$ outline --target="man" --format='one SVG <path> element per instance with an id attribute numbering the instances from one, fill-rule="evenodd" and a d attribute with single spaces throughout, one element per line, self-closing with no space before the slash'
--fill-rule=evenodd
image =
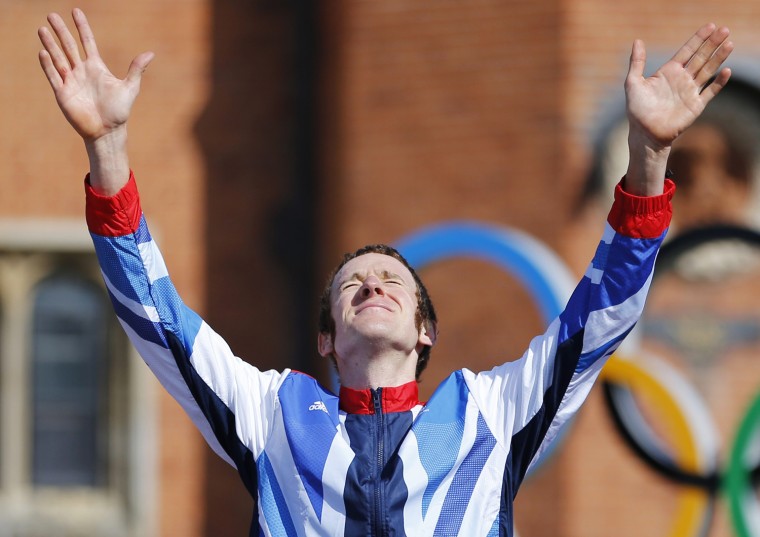
<path id="1" fill-rule="evenodd" d="M 124 80 L 114 78 L 99 57 L 94 37 L 82 11 L 72 12 L 85 57 L 59 15 L 47 17 L 52 30 L 40 28 L 41 64 L 64 115 L 82 137 L 91 163 L 87 189 L 87 219 L 115 310 L 133 343 L 166 388 L 184 408 L 216 452 L 236 468 L 258 506 L 250 535 L 454 535 L 473 536 L 512 535 L 512 501 L 529 466 L 580 406 L 601 366 L 640 317 L 656 253 L 668 227 L 673 184 L 665 181 L 666 163 L 671 144 L 729 80 L 730 70 L 720 67 L 733 49 L 727 29 L 705 24 L 654 76 L 644 79 L 645 50 L 642 42 L 634 42 L 626 85 L 630 129 L 630 165 L 620 186 L 596 257 L 564 310 L 543 335 L 535 338 L 522 358 L 479 374 L 461 369 L 450 376 L 425 405 L 417 400 L 416 373 L 436 339 L 435 315 L 419 278 L 396 252 L 381 246 L 358 251 L 339 267 L 326 292 L 318 351 L 336 362 L 342 385 L 338 398 L 311 378 L 292 370 L 262 372 L 235 357 L 222 339 L 180 301 L 144 221 L 126 150 L 126 125 L 144 71 L 154 55 L 145 52 L 134 59 Z"/>

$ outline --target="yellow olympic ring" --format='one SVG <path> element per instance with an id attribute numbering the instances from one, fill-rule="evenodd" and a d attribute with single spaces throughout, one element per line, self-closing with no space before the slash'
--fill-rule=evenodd
<path id="1" fill-rule="evenodd" d="M 665 429 L 671 433 L 669 440 L 674 445 L 679 463 L 686 469 L 695 472 L 706 472 L 712 468 L 706 467 L 708 458 L 698 450 L 699 443 L 692 423 L 687 419 L 688 413 L 671 391 L 666 388 L 666 383 L 654 372 L 645 368 L 643 364 L 621 357 L 615 354 L 603 368 L 600 378 L 626 386 L 652 401 L 666 425 Z M 676 517 L 668 535 L 672 537 L 683 537 L 700 534 L 702 523 L 701 515 L 708 509 L 710 498 L 706 491 L 694 488 L 685 488 L 679 498 Z"/>

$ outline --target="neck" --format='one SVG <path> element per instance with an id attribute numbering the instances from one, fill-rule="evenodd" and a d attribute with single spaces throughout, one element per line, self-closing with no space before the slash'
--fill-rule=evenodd
<path id="1" fill-rule="evenodd" d="M 336 358 L 340 377 L 341 385 L 355 389 L 359 389 L 400 386 L 415 381 L 417 353 L 415 352 L 410 355 L 398 355 L 393 353 L 376 356 L 356 356 L 346 359 Z"/>

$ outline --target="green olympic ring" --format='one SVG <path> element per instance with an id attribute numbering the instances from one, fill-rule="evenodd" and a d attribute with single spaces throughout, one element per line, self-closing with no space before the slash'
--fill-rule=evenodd
<path id="1" fill-rule="evenodd" d="M 760 505 L 754 489 L 755 472 L 751 470 L 757 467 L 760 456 L 760 406 L 760 394 L 758 394 L 750 406 L 741 423 L 735 437 L 723 486 L 729 503 L 731 518 L 738 537 L 755 537 L 760 535 Z"/>

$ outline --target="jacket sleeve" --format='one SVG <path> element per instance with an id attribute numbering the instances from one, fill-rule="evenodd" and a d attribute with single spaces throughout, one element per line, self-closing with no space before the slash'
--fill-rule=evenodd
<path id="1" fill-rule="evenodd" d="M 651 281 L 656 255 L 667 231 L 672 213 L 671 200 L 676 187 L 667 179 L 664 193 L 660 196 L 640 197 L 627 194 L 618 184 L 615 199 L 594 257 L 563 311 L 550 325 L 544 334 L 533 339 L 522 358 L 479 374 L 464 370 L 465 380 L 488 426 L 510 451 L 514 474 L 522 478 L 530 465 L 555 438 L 560 429 L 577 411 L 589 392 L 603 365 L 634 326 L 640 317 Z"/>
<path id="2" fill-rule="evenodd" d="M 112 197 L 101 196 L 85 181 L 87 204 L 87 222 L 107 289 L 118 319 L 138 352 L 164 387 L 186 412 L 215 452 L 240 470 L 240 463 L 252 456 L 256 458 L 263 448 L 275 406 L 277 388 L 288 372 L 262 372 L 233 355 L 225 341 L 217 334 L 193 311 L 183 303 L 169 277 L 165 263 L 148 229 L 141 207 L 134 175 L 130 174 L 129 181 L 122 190 Z"/>

